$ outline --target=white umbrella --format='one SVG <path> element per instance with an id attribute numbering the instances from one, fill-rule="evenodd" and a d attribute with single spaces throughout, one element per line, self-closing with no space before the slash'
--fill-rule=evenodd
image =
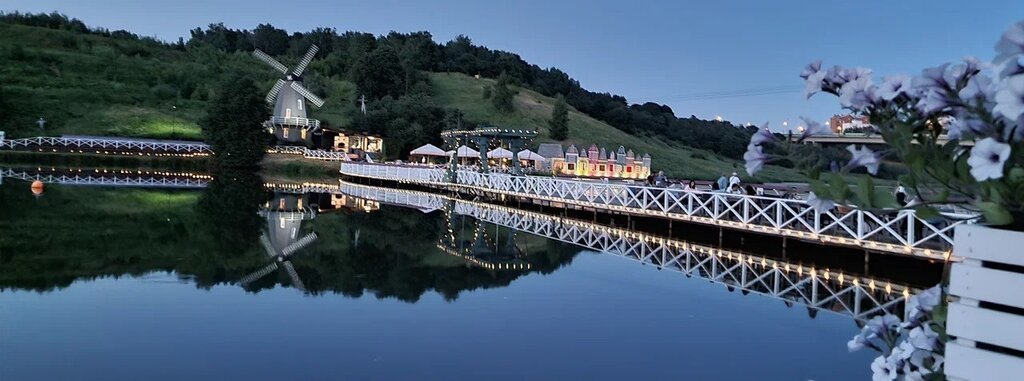
<path id="1" fill-rule="evenodd" d="M 446 156 L 447 154 L 445 151 L 431 144 L 426 144 L 410 151 L 410 155 L 421 156 Z"/>
<path id="2" fill-rule="evenodd" d="M 467 146 L 463 145 L 458 148 L 458 152 L 457 156 L 461 158 L 472 158 L 474 157 L 479 158 L 479 152 Z M 450 151 L 446 151 L 446 155 L 452 154 L 454 150 Z"/>
<path id="3" fill-rule="evenodd" d="M 497 159 L 512 159 L 513 153 L 506 149 L 500 147 L 492 150 L 487 153 L 488 158 Z"/>
<path id="4" fill-rule="evenodd" d="M 524 160 L 539 161 L 544 162 L 548 160 L 540 155 L 528 149 L 524 149 L 518 153 L 518 160 Z"/>

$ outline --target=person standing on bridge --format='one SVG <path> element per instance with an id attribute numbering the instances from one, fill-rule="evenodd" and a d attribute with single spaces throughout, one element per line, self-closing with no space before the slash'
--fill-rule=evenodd
<path id="1" fill-rule="evenodd" d="M 723 190 L 727 188 L 729 182 L 724 173 L 716 180 L 717 190 Z"/>
<path id="2" fill-rule="evenodd" d="M 732 189 L 734 187 L 739 188 L 741 183 L 741 179 L 738 176 L 736 172 L 733 172 L 731 176 L 728 181 L 728 188 Z"/>

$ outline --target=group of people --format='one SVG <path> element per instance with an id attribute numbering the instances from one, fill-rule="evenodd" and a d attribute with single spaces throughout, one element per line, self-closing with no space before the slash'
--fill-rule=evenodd
<path id="1" fill-rule="evenodd" d="M 749 195 L 764 196 L 765 192 L 763 187 L 755 186 L 749 183 L 744 184 L 736 172 L 733 172 L 729 178 L 724 174 L 714 182 L 712 182 L 710 187 L 711 191 L 716 192 L 743 195 Z M 700 190 L 696 181 L 692 180 L 681 182 L 676 182 L 668 180 L 663 171 L 658 171 L 657 174 L 649 175 L 645 180 L 645 185 L 670 188 L 681 188 L 685 190 Z"/>

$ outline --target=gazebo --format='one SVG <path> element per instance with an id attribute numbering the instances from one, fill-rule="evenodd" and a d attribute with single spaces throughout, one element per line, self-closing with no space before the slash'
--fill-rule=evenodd
<path id="1" fill-rule="evenodd" d="M 446 157 L 447 153 L 443 150 L 431 144 L 426 144 L 410 151 L 409 155 L 411 163 L 412 162 L 418 161 L 426 163 L 430 157 Z"/>
<path id="2" fill-rule="evenodd" d="M 547 161 L 547 159 L 540 155 L 528 149 L 524 149 L 517 154 L 519 161 L 531 161 L 532 165 L 535 169 L 539 168 L 539 163 L 543 163 Z"/>

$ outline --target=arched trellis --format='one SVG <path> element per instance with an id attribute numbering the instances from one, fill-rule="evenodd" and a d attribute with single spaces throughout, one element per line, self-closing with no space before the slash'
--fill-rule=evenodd
<path id="1" fill-rule="evenodd" d="M 458 149 L 462 144 L 471 140 L 477 143 L 480 156 L 480 172 L 485 173 L 489 172 L 487 157 L 488 148 L 490 140 L 499 140 L 501 145 L 507 143 L 512 153 L 512 175 L 522 175 L 523 171 L 519 161 L 518 154 L 526 144 L 537 136 L 537 130 L 481 126 L 479 128 L 466 130 L 458 129 L 442 131 L 441 135 L 448 149 L 454 150 L 450 156 L 448 177 L 450 182 L 455 182 L 457 169 Z"/>

